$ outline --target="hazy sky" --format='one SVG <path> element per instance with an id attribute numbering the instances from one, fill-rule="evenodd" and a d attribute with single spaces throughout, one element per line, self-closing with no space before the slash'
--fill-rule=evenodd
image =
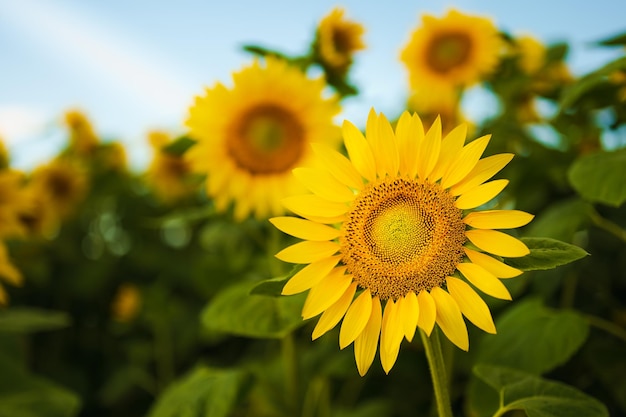
<path id="1" fill-rule="evenodd" d="M 339 2 L 324 0 L 303 2 L 282 0 L 252 1 L 222 0 L 188 1 L 124 0 L 0 0 L 0 134 L 12 151 L 14 166 L 27 167 L 46 159 L 65 138 L 59 122 L 65 109 L 78 107 L 86 112 L 99 132 L 107 139 L 119 139 L 127 145 L 133 165 L 141 167 L 147 161 L 145 132 L 157 127 L 181 134 L 188 107 L 195 96 L 218 80 L 230 85 L 230 73 L 248 63 L 251 56 L 241 51 L 241 44 L 254 43 L 293 53 L 304 52 L 312 39 L 317 22 L 336 5 L 344 6 L 349 17 L 366 25 L 367 50 L 358 55 L 352 77 L 363 94 L 345 102 L 343 116 L 361 125 L 370 107 L 394 114 L 404 105 L 407 82 L 406 72 L 398 60 L 399 51 L 408 40 L 422 13 L 441 15 L 449 8 L 491 17 L 499 28 L 515 34 L 530 33 L 546 42 L 564 40 L 573 43 L 569 61 L 575 74 L 582 74 L 616 56 L 616 52 L 591 47 L 593 41 L 626 31 L 626 0 L 535 0 L 381 1 L 351 0 Z"/>

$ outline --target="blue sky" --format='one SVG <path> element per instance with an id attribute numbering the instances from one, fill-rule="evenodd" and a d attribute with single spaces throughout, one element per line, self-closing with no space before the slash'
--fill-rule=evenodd
<path id="1" fill-rule="evenodd" d="M 626 30 L 626 2 L 619 0 L 554 0 L 498 1 L 492 0 L 422 1 L 334 1 L 324 0 L 301 2 L 283 0 L 253 1 L 200 1 L 110 0 L 106 1 L 52 0 L 0 0 L 0 135 L 9 146 L 15 166 L 27 168 L 48 158 L 62 143 L 64 136 L 59 120 L 67 108 L 79 108 L 85 111 L 104 138 L 121 140 L 128 148 L 133 166 L 141 168 L 147 162 L 146 131 L 157 128 L 181 134 L 187 110 L 195 95 L 218 80 L 229 84 L 231 71 L 240 69 L 251 57 L 240 50 L 242 44 L 255 43 L 291 53 L 303 52 L 311 41 L 317 22 L 336 5 L 344 6 L 349 17 L 366 25 L 367 50 L 358 55 L 352 77 L 363 94 L 346 102 L 342 116 L 362 125 L 370 106 L 394 114 L 403 106 L 407 84 L 406 73 L 398 59 L 399 52 L 418 23 L 422 13 L 440 15 L 453 6 L 462 11 L 491 17 L 499 28 L 515 34 L 529 33 L 546 42 L 564 40 L 573 44 L 569 62 L 575 74 L 582 74 L 616 56 L 617 52 L 592 47 L 591 42 Z"/>

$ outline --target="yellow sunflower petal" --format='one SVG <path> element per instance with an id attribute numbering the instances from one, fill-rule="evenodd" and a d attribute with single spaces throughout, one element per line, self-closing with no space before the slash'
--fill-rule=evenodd
<path id="1" fill-rule="evenodd" d="M 489 156 L 478 161 L 470 173 L 461 181 L 450 189 L 450 193 L 454 196 L 461 195 L 488 180 L 492 177 L 508 164 L 512 159 L 514 155 L 505 153 Z"/>
<path id="2" fill-rule="evenodd" d="M 387 375 L 395 363 L 399 354 L 400 344 L 398 344 L 392 351 L 388 351 L 381 346 L 380 351 L 380 358 L 383 369 Z"/>
<path id="3" fill-rule="evenodd" d="M 492 254 L 504 257 L 521 257 L 531 253 L 524 243 L 517 239 L 505 233 L 493 230 L 481 230 L 470 230 L 466 231 L 466 236 L 474 245 L 483 250 Z"/>
<path id="4" fill-rule="evenodd" d="M 477 264 L 469 263 L 462 263 L 457 265 L 457 269 L 475 286 L 483 292 L 496 298 L 502 299 L 511 300 L 511 296 L 508 290 L 498 278 Z"/>
<path id="5" fill-rule="evenodd" d="M 465 224 L 478 229 L 507 229 L 520 227 L 529 223 L 534 217 L 532 214 L 517 210 L 487 210 L 485 211 L 478 211 L 469 213 L 464 219 Z"/>
<path id="6" fill-rule="evenodd" d="M 324 277 L 328 275 L 337 264 L 341 257 L 340 255 L 319 260 L 308 265 L 294 275 L 285 285 L 282 290 L 282 295 L 291 295 L 300 293 L 309 289 L 321 281 Z"/>
<path id="7" fill-rule="evenodd" d="M 359 336 L 355 339 L 354 346 L 355 359 L 359 373 L 362 377 L 366 374 L 372 363 L 376 353 L 381 327 L 381 305 L 378 297 L 374 297 L 372 300 L 372 307 L 370 317 L 365 327 Z"/>
<path id="8" fill-rule="evenodd" d="M 378 119 L 377 147 L 375 150 L 375 157 L 382 166 L 382 170 L 379 171 L 379 176 L 381 173 L 396 177 L 399 169 L 399 156 L 396 138 L 391 125 L 383 113 L 381 113 Z"/>
<path id="9" fill-rule="evenodd" d="M 431 181 L 436 181 L 440 179 L 448 168 L 454 157 L 463 147 L 467 133 L 467 124 L 462 123 L 447 134 L 441 143 L 440 154 L 438 161 L 430 176 Z"/>
<path id="10" fill-rule="evenodd" d="M 436 307 L 435 302 L 430 294 L 426 291 L 422 290 L 417 296 L 419 307 L 418 325 L 429 337 L 436 321 Z"/>
<path id="11" fill-rule="evenodd" d="M 504 179 L 496 180 L 477 186 L 459 196 L 455 202 L 456 207 L 462 210 L 472 209 L 480 206 L 490 201 L 496 196 L 508 185 L 509 181 Z"/>
<path id="12" fill-rule="evenodd" d="M 285 262 L 300 264 L 303 264 L 315 262 L 331 256 L 337 252 L 341 247 L 338 243 L 326 241 L 303 241 L 290 246 L 282 250 L 274 256 Z"/>
<path id="13" fill-rule="evenodd" d="M 372 298 L 369 290 L 364 290 L 354 301 L 346 313 L 342 323 L 339 338 L 340 349 L 343 349 L 351 343 L 361 334 L 367 323 L 371 314 L 372 304 Z"/>
<path id="14" fill-rule="evenodd" d="M 459 307 L 462 313 L 476 326 L 488 333 L 495 334 L 496 330 L 490 311 L 487 305 L 479 295 L 465 282 L 457 278 L 447 276 L 446 281 L 448 291 Z"/>
<path id="15" fill-rule="evenodd" d="M 524 272 L 508 265 L 486 254 L 472 250 L 468 248 L 464 248 L 466 254 L 472 263 L 479 265 L 494 275 L 499 278 L 512 278 L 520 275 Z"/>
<path id="16" fill-rule="evenodd" d="M 346 186 L 333 177 L 329 172 L 320 169 L 300 167 L 293 170 L 294 176 L 308 189 L 315 194 L 331 201 L 340 202 L 349 202 L 354 200 L 354 193 Z"/>
<path id="17" fill-rule="evenodd" d="M 383 349 L 388 352 L 394 351 L 400 344 L 404 335 L 404 328 L 402 320 L 399 314 L 399 304 L 390 299 L 386 303 L 382 318 L 381 339 L 381 350 Z"/>
<path id="18" fill-rule="evenodd" d="M 358 172 L 369 181 L 372 182 L 376 179 L 376 163 L 370 147 L 360 130 L 353 125 L 353 124 L 346 120 L 343 124 L 342 129 L 344 139 L 344 143 L 348 152 L 350 159 Z"/>
<path id="19" fill-rule="evenodd" d="M 418 163 L 417 152 L 417 144 L 423 140 L 424 136 L 423 124 L 417 115 L 411 116 L 409 112 L 405 111 L 401 116 L 396 125 L 396 138 L 398 145 L 398 151 L 400 159 L 400 175 L 405 175 L 412 178 L 416 176 Z"/>
<path id="20" fill-rule="evenodd" d="M 411 342 L 415 333 L 419 316 L 419 304 L 417 300 L 417 296 L 410 290 L 404 298 L 399 299 L 400 307 L 400 313 L 399 313 L 404 325 L 404 334 L 407 340 Z"/>
<path id="21" fill-rule="evenodd" d="M 441 140 L 440 125 L 438 129 L 434 124 L 423 139 L 417 143 L 417 152 L 418 156 L 417 173 L 418 177 L 425 180 L 431 174 L 439 159 L 442 141 Z M 435 123 L 441 123 L 438 117 Z"/>
<path id="22" fill-rule="evenodd" d="M 311 145 L 316 154 L 324 164 L 325 168 L 340 182 L 349 187 L 360 190 L 363 186 L 362 177 L 351 162 L 346 157 L 335 150 L 324 144 L 319 143 L 315 143 Z"/>
<path id="23" fill-rule="evenodd" d="M 308 195 L 303 195 L 288 197 L 281 200 L 283 206 L 294 213 L 304 217 L 326 217 L 330 218 L 342 216 L 349 210 L 345 203 L 339 203 L 327 200 L 312 194 L 306 194 Z"/>
<path id="24" fill-rule="evenodd" d="M 302 310 L 302 316 L 305 320 L 318 315 L 327 309 L 339 299 L 345 292 L 352 282 L 352 275 L 345 275 L 345 267 L 335 269 L 318 283 L 311 288 L 308 295 Z"/>
<path id="25" fill-rule="evenodd" d="M 341 234 L 340 230 L 332 227 L 307 220 L 294 217 L 277 217 L 269 219 L 269 220 L 275 227 L 287 234 L 304 240 L 321 241 L 336 239 Z"/>
<path id="26" fill-rule="evenodd" d="M 436 321 L 439 326 L 445 335 L 450 341 L 463 350 L 467 351 L 469 348 L 469 340 L 466 326 L 459 307 L 451 295 L 439 287 L 436 287 L 431 290 L 431 295 L 436 304 Z"/>
<path id="27" fill-rule="evenodd" d="M 315 340 L 336 326 L 346 313 L 347 310 L 351 304 L 357 287 L 357 283 L 353 283 L 339 299 L 323 313 L 312 333 L 312 340 Z"/>
<path id="28" fill-rule="evenodd" d="M 492 135 L 486 135 L 471 142 L 462 148 L 462 149 L 453 159 L 448 169 L 442 177 L 441 186 L 445 189 L 449 188 L 461 181 L 469 174 L 476 165 L 487 146 Z"/>

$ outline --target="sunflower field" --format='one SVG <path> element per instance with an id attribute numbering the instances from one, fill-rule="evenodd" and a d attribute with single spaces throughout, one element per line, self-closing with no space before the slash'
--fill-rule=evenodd
<path id="1" fill-rule="evenodd" d="M 609 34 L 593 47 L 621 50 L 621 57 L 578 77 L 568 69 L 568 43 L 545 44 L 530 35 L 516 36 L 503 30 L 490 18 L 452 9 L 441 15 L 423 14 L 399 50 L 408 88 L 401 113 L 382 114 L 374 102 L 363 126 L 341 117 L 343 102 L 360 93 L 351 76 L 355 56 L 366 54 L 365 27 L 337 7 L 320 20 L 309 44 L 297 55 L 255 44 L 245 45 L 250 62 L 191 97 L 181 132 L 153 131 L 146 136 L 153 156 L 142 172 L 129 168 L 123 144 L 102 138 L 87 115 L 77 108 L 64 110 L 65 148 L 28 173 L 15 169 L 4 145 L 0 151 L 0 417 L 229 417 L 350 417 L 469 416 L 589 417 L 626 416 L 626 34 Z M 479 90 L 497 103 L 497 113 L 480 121 L 465 116 L 469 92 Z"/>

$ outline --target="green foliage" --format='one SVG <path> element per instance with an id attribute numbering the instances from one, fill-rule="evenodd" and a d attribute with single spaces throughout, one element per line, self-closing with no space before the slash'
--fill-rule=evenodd
<path id="1" fill-rule="evenodd" d="M 251 294 L 251 290 L 255 287 L 256 283 L 252 282 L 242 282 L 225 289 L 212 300 L 208 304 L 202 313 L 202 323 L 207 330 L 214 332 L 223 332 L 241 336 L 261 338 L 280 338 L 286 335 L 303 324 L 300 314 L 304 300 L 304 295 L 277 298 Z"/>
<path id="2" fill-rule="evenodd" d="M 528 417 L 602 417 L 610 415 L 603 404 L 579 391 L 564 384 L 544 379 L 525 372 L 492 366 L 484 365 L 477 365 L 474 371 L 477 376 L 498 392 L 500 403 L 499 407 L 492 416 L 500 416 L 511 410 L 523 410 Z"/>
<path id="3" fill-rule="evenodd" d="M 238 394 L 246 377 L 238 370 L 221 370 L 198 366 L 172 384 L 162 395 L 148 414 L 149 417 L 227 417 L 235 406 Z"/>
<path id="4" fill-rule="evenodd" d="M 47 311 L 42 309 L 32 308 L 13 308 L 6 311 L 0 311 L 0 332 L 27 333 L 64 328 L 71 324 L 71 319 L 66 313 L 55 311 Z"/>
<path id="5" fill-rule="evenodd" d="M 32 417 L 36 416 L 67 417 L 76 416 L 80 408 L 80 400 L 76 394 L 46 379 L 31 374 L 11 357 L 0 351 L 0 368 L 2 372 L 0 380 L 0 417 Z"/>
<path id="6" fill-rule="evenodd" d="M 599 152 L 592 154 L 583 156 L 573 163 L 568 173 L 568 177 L 571 184 L 582 197 L 592 202 L 600 203 L 617 207 L 623 204 L 626 200 L 626 166 L 626 149 L 622 149 L 614 152 Z"/>
<path id="7" fill-rule="evenodd" d="M 530 254 L 520 258 L 509 258 L 506 260 L 507 264 L 524 271 L 542 270 L 551 269 L 583 258 L 589 254 L 586 251 L 577 246 L 550 238 L 528 238 L 521 239 L 527 246 L 530 250 Z"/>

